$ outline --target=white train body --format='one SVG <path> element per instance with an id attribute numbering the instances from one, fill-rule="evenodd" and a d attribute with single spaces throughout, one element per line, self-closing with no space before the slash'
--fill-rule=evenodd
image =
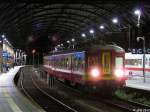
<path id="1" fill-rule="evenodd" d="M 143 54 L 138 54 L 126 53 L 125 56 L 125 74 L 129 76 L 129 77 L 132 76 L 143 77 Z M 145 76 L 150 78 L 150 54 L 146 54 L 145 57 Z"/>

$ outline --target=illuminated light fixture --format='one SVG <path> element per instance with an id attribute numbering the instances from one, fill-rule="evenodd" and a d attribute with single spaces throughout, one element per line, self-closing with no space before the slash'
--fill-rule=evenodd
<path id="1" fill-rule="evenodd" d="M 63 46 L 63 44 L 60 45 Z"/>
<path id="2" fill-rule="evenodd" d="M 59 51 L 58 50 L 55 46 L 55 51 Z"/>
<path id="3" fill-rule="evenodd" d="M 71 41 L 74 42 L 75 40 L 73 37 Z"/>
<path id="4" fill-rule="evenodd" d="M 32 53 L 33 55 L 36 51 L 34 48 L 32 51 Z"/>
<path id="5" fill-rule="evenodd" d="M 81 34 L 82 37 L 86 37 L 86 34 L 84 33 Z"/>
<path id="6" fill-rule="evenodd" d="M 98 68 L 94 68 L 90 71 L 92 72 L 90 73 L 93 78 L 97 78 L 100 74 L 100 72 Z"/>
<path id="7" fill-rule="evenodd" d="M 68 43 L 70 43 L 69 39 L 67 42 Z"/>
<path id="8" fill-rule="evenodd" d="M 60 45 L 57 46 L 60 47 Z"/>
<path id="9" fill-rule="evenodd" d="M 104 29 L 104 26 L 102 25 L 101 24 L 100 29 Z"/>
<path id="10" fill-rule="evenodd" d="M 134 11 L 134 14 L 140 16 L 141 15 L 141 11 L 138 9 Z"/>
<path id="11" fill-rule="evenodd" d="M 90 29 L 89 32 L 90 34 L 94 34 L 94 30 L 92 29 Z"/>
<path id="12" fill-rule="evenodd" d="M 2 38 L 5 38 L 5 35 L 3 33 Z"/>
<path id="13" fill-rule="evenodd" d="M 116 69 L 115 71 L 115 75 L 118 77 L 122 77 L 124 74 L 123 70 L 121 69 Z"/>
<path id="14" fill-rule="evenodd" d="M 118 19 L 117 18 L 113 18 L 112 21 L 114 24 L 118 23 Z"/>

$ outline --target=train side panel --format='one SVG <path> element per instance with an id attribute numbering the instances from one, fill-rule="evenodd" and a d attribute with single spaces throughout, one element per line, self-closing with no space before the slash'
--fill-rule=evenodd
<path id="1" fill-rule="evenodd" d="M 126 53 L 125 56 L 125 71 L 126 69 L 125 74 L 129 77 L 143 77 L 143 54 L 138 54 Z M 145 59 L 145 71 L 146 77 L 150 77 L 150 54 L 146 54 Z"/>
<path id="2" fill-rule="evenodd" d="M 46 66 L 44 67 L 45 69 L 48 73 L 49 74 L 55 76 L 64 80 L 69 80 L 73 82 L 78 83 L 84 84 L 85 66 L 85 54 L 84 50 L 83 52 L 78 52 L 66 54 L 64 54 L 49 56 L 52 58 L 48 61 L 53 61 L 53 63 L 49 64 L 53 66 Z"/>

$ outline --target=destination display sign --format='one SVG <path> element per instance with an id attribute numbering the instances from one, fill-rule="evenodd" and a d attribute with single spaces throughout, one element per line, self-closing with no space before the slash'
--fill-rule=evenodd
<path id="1" fill-rule="evenodd" d="M 143 49 L 139 48 L 140 49 L 134 48 L 129 50 L 132 52 L 130 53 L 135 54 L 143 54 Z M 150 54 L 150 48 L 149 48 L 147 49 L 146 50 L 146 54 Z"/>

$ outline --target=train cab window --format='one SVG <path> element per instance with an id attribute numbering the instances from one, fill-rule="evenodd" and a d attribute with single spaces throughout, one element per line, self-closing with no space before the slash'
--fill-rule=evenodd
<path id="1" fill-rule="evenodd" d="M 88 65 L 90 66 L 94 66 L 98 65 L 98 56 L 89 56 L 88 59 Z"/>
<path id="2" fill-rule="evenodd" d="M 116 57 L 115 62 L 116 66 L 114 67 L 119 68 L 123 68 L 123 57 Z"/>

